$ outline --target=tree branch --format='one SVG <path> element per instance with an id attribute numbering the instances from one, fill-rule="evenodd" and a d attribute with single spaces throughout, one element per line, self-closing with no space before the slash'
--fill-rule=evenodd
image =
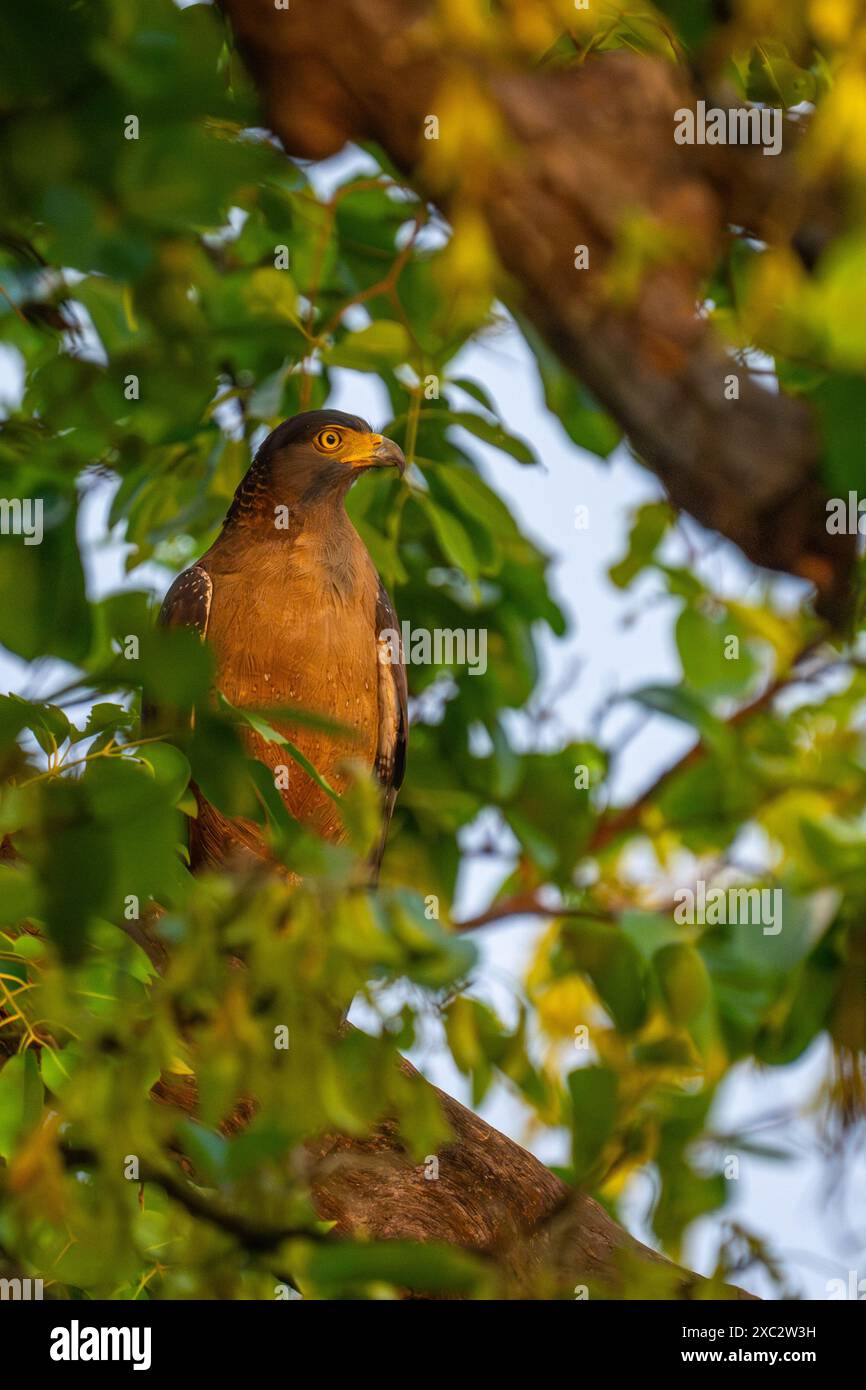
<path id="1" fill-rule="evenodd" d="M 487 909 L 471 917 L 452 923 L 452 930 L 459 932 L 472 931 L 513 916 L 530 915 L 552 918 L 572 918 L 592 920 L 615 920 L 615 915 L 601 908 L 597 910 L 567 905 L 554 905 L 542 902 L 535 890 L 515 894 L 492 903 Z"/>
<path id="2" fill-rule="evenodd" d="M 428 1180 L 424 1164 L 413 1163 L 391 1122 L 384 1122 L 366 1140 L 333 1134 L 306 1144 L 307 1174 L 319 1217 L 335 1223 L 330 1239 L 358 1237 L 447 1243 L 485 1257 L 498 1275 L 500 1297 L 573 1297 L 575 1286 L 585 1284 L 590 1291 L 615 1297 L 634 1268 L 642 1270 L 655 1298 L 689 1299 L 708 1286 L 704 1278 L 680 1267 L 631 1236 L 586 1194 L 568 1187 L 531 1154 L 436 1087 L 432 1087 L 453 1136 L 438 1152 L 438 1179 Z M 235 1232 L 204 1198 L 207 1210 L 195 1211 L 184 1184 L 167 1186 L 163 1172 L 155 1179 L 189 1210 L 235 1234 L 248 1248 L 268 1248 L 271 1234 L 235 1221 Z M 196 1103 L 195 1080 L 185 1075 L 158 1084 L 155 1099 L 194 1114 Z M 399 1065 L 419 1087 L 431 1085 L 403 1058 Z M 749 1300 L 753 1295 L 726 1285 L 722 1296 Z M 230 1120 L 227 1130 L 242 1129 L 246 1116 Z"/>

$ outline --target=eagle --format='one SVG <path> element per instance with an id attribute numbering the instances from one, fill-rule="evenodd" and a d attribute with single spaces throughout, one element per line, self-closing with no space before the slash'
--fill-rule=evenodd
<path id="1" fill-rule="evenodd" d="M 347 493 L 359 476 L 372 468 L 396 467 L 402 476 L 407 463 L 399 446 L 358 417 L 332 409 L 304 412 L 284 421 L 267 436 L 238 487 L 217 539 L 203 557 L 173 580 L 158 615 L 161 626 L 193 628 L 215 653 L 217 690 L 237 709 L 281 710 L 268 725 L 290 741 L 338 794 L 351 782 L 351 764 L 360 764 L 375 775 L 384 792 L 382 834 L 370 853 L 373 872 L 377 876 L 395 800 L 404 776 L 408 736 L 407 683 L 401 650 L 396 661 L 392 633 L 401 631 L 394 606 L 363 542 L 344 509 Z M 325 839 L 337 842 L 346 835 L 337 805 L 302 766 L 287 760 L 286 748 L 251 727 L 242 732 L 249 754 L 270 768 L 290 815 Z M 189 851 L 192 870 L 269 856 L 260 828 L 249 820 L 227 818 L 193 786 L 199 813 L 190 823 Z M 285 710 L 293 706 L 329 721 L 322 727 L 294 722 Z"/>

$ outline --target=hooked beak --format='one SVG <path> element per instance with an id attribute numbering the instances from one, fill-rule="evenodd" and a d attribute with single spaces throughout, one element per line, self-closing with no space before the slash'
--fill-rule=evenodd
<path id="1" fill-rule="evenodd" d="M 371 456 L 370 462 L 375 466 L 382 467 L 395 466 L 401 475 L 405 474 L 406 464 L 406 459 L 400 447 L 390 438 L 379 436 L 376 446 Z"/>

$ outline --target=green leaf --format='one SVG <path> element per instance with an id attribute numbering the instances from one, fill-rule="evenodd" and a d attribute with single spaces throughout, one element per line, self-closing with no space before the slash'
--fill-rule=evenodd
<path id="1" fill-rule="evenodd" d="M 547 407 L 557 418 L 573 442 L 579 446 L 606 459 L 622 438 L 621 430 L 593 399 L 589 393 L 568 371 L 535 331 L 525 321 L 521 321 L 521 329 L 535 357 Z"/>
<path id="2" fill-rule="evenodd" d="M 471 518 L 485 527 L 495 536 L 509 538 L 518 536 L 517 527 L 507 507 L 478 474 L 468 467 L 453 465 L 436 470 L 435 481 L 446 491 L 465 517 Z"/>
<path id="3" fill-rule="evenodd" d="M 145 702 L 160 706 L 164 704 L 185 712 L 207 696 L 212 682 L 215 658 L 212 649 L 193 632 L 182 628 L 171 629 L 157 628 L 141 636 L 138 661 L 117 662 L 121 672 L 126 664 L 131 679 L 137 679 L 145 689 Z"/>
<path id="4" fill-rule="evenodd" d="M 227 1170 L 230 1148 L 230 1142 L 224 1135 L 212 1132 L 201 1125 L 187 1119 L 178 1126 L 178 1132 L 184 1153 L 192 1162 L 198 1181 L 204 1180 L 206 1184 L 215 1183 L 224 1178 Z"/>
<path id="5" fill-rule="evenodd" d="M 765 40 L 753 50 L 748 72 L 747 96 L 753 101 L 788 107 L 813 100 L 816 88 L 814 75 L 794 62 L 789 55 L 786 46 L 780 41 Z"/>
<path id="6" fill-rule="evenodd" d="M 331 366 L 341 367 L 370 372 L 378 372 L 385 368 L 397 366 L 406 361 L 410 353 L 410 343 L 404 326 L 400 323 L 387 320 L 378 320 L 358 332 L 349 334 L 332 347 L 323 350 L 323 360 Z"/>
<path id="7" fill-rule="evenodd" d="M 622 559 L 610 568 L 609 575 L 613 583 L 619 588 L 626 589 L 636 576 L 649 566 L 662 540 L 675 520 L 675 514 L 667 503 L 646 503 L 637 510 L 630 533 L 628 549 Z"/>
<path id="8" fill-rule="evenodd" d="M 691 49 L 697 48 L 712 30 L 715 16 L 714 0 L 656 0 L 656 7 L 673 22 L 682 41 Z"/>
<path id="9" fill-rule="evenodd" d="M 245 293 L 245 301 L 252 315 L 297 325 L 300 321 L 297 306 L 297 290 L 288 272 L 271 267 L 262 267 L 252 272 Z"/>
<path id="10" fill-rule="evenodd" d="M 424 510 L 429 518 L 438 542 L 447 560 L 464 573 L 472 582 L 477 582 L 479 575 L 478 565 L 472 543 L 465 528 L 453 514 L 428 499 L 424 503 Z"/>
<path id="11" fill-rule="evenodd" d="M 630 698 L 650 709 L 669 716 L 694 727 L 713 750 L 724 756 L 732 756 L 736 747 L 736 740 L 730 729 L 710 712 L 700 697 L 683 687 L 661 686 L 645 686 L 631 693 Z"/>
<path id="12" fill-rule="evenodd" d="M 71 1078 L 81 1059 L 81 1047 L 74 1043 L 61 1049 L 43 1048 L 40 1056 L 42 1080 L 46 1088 L 56 1096 L 61 1093 Z"/>
<path id="13" fill-rule="evenodd" d="M 10 1058 L 0 1067 L 0 1154 L 9 1159 L 21 1138 L 38 1123 L 42 1113 L 43 1095 L 43 1085 L 35 1053 L 31 1048 Z"/>
<path id="14" fill-rule="evenodd" d="M 404 951 L 403 973 L 410 979 L 429 988 L 443 988 L 466 977 L 477 961 L 477 950 L 469 939 L 448 933 L 439 922 L 426 916 L 424 902 L 417 894 L 406 889 L 390 891 L 380 902 L 383 919 L 388 931 Z"/>
<path id="15" fill-rule="evenodd" d="M 447 384 L 457 387 L 473 398 L 493 416 L 497 415 L 496 406 L 490 394 L 480 383 L 468 378 L 459 377 L 450 379 Z"/>
<path id="16" fill-rule="evenodd" d="M 822 472 L 829 494 L 847 499 L 849 490 L 858 491 L 862 484 L 862 422 L 866 415 L 866 383 L 861 376 L 832 376 L 811 392 L 810 397 L 818 412 L 824 444 Z"/>
<path id="17" fill-rule="evenodd" d="M 341 797 L 330 784 L 290 739 L 280 733 L 255 711 L 240 709 L 230 705 L 229 701 L 221 696 L 222 703 L 237 714 L 239 722 L 249 725 L 266 740 L 274 742 L 285 748 L 291 757 L 333 801 L 339 804 Z"/>
<path id="18" fill-rule="evenodd" d="M 447 418 L 449 424 L 460 426 L 488 444 L 508 454 L 524 465 L 537 464 L 538 460 L 536 454 L 527 442 L 508 432 L 499 422 L 491 422 L 487 418 L 471 412 L 459 412 L 449 411 Z"/>
<path id="19" fill-rule="evenodd" d="M 646 1014 L 646 994 L 645 967 L 636 949 L 623 933 L 606 923 L 568 920 L 563 923 L 559 948 L 565 970 L 579 969 L 589 976 L 602 1002 L 611 1014 L 619 1030 L 626 1034 L 634 1032 L 643 1024 Z"/>
<path id="20" fill-rule="evenodd" d="M 106 702 L 98 702 L 91 707 L 84 730 L 77 734 L 75 741 L 105 733 L 115 734 L 118 730 L 127 728 L 134 723 L 135 717 L 131 711 L 118 704 Z"/>
<path id="21" fill-rule="evenodd" d="M 706 967 L 698 951 L 684 943 L 671 943 L 664 946 L 656 953 L 653 962 L 666 1010 L 673 1023 L 679 1025 L 688 1024 L 704 1011 L 711 998 L 711 983 Z"/>
<path id="22" fill-rule="evenodd" d="M 179 802 L 190 781 L 191 771 L 188 759 L 178 748 L 166 743 L 149 743 L 142 746 L 138 755 L 145 766 L 149 768 L 160 787 L 164 789 L 166 797 L 174 806 Z"/>
<path id="23" fill-rule="evenodd" d="M 39 916 L 41 900 L 38 883 L 29 867 L 0 864 L 0 924 L 13 925 L 24 919 Z"/>
<path id="24" fill-rule="evenodd" d="M 0 537 L 0 590 L 7 595 L 14 595 L 14 601 L 0 604 L 0 642 L 11 651 L 30 661 L 50 654 L 72 662 L 81 660 L 87 655 L 91 638 L 91 619 L 85 596 L 84 577 L 75 534 L 75 515 L 69 500 L 58 497 L 55 489 L 44 488 L 35 477 L 30 499 L 44 504 L 43 536 L 40 544 L 26 544 L 24 535 L 11 535 Z"/>
<path id="25" fill-rule="evenodd" d="M 758 670 L 741 624 L 728 615 L 711 617 L 694 608 L 686 607 L 680 615 L 676 625 L 676 641 L 686 681 L 697 691 L 710 696 L 744 696 L 754 683 Z"/>
<path id="26" fill-rule="evenodd" d="M 389 1240 L 375 1244 L 353 1243 L 342 1241 L 316 1246 L 303 1261 L 302 1273 L 315 1287 L 346 1290 L 369 1283 L 387 1283 L 403 1288 L 467 1296 L 479 1291 L 485 1283 L 484 1265 L 471 1255 L 453 1247 L 432 1242 L 418 1244 L 397 1240 Z"/>
<path id="27" fill-rule="evenodd" d="M 572 1071 L 568 1076 L 568 1086 L 573 1109 L 572 1130 L 572 1163 L 576 1182 L 580 1183 L 592 1173 L 615 1130 L 618 1113 L 618 1078 L 615 1072 L 606 1067 L 591 1066 Z"/>

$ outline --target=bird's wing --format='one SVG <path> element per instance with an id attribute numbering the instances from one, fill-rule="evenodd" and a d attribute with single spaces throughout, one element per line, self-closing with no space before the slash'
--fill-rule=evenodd
<path id="1" fill-rule="evenodd" d="M 377 752 L 374 766 L 376 775 L 385 792 L 382 836 L 373 861 L 373 872 L 377 875 L 384 851 L 388 829 L 397 795 L 405 773 L 408 739 L 408 694 L 405 667 L 402 660 L 395 662 L 389 659 L 393 650 L 382 634 L 400 630 L 396 613 L 387 591 L 380 580 L 377 599 L 376 618 L 377 651 L 379 656 L 378 671 L 379 714 Z"/>
<path id="2" fill-rule="evenodd" d="M 159 625 L 169 627 L 187 627 L 196 631 L 203 641 L 206 636 L 213 593 L 213 581 L 207 571 L 200 566 L 194 565 L 184 571 L 174 580 L 165 597 L 158 618 Z"/>
<path id="3" fill-rule="evenodd" d="M 203 642 L 206 636 L 214 584 L 209 574 L 202 567 L 195 565 L 182 572 L 173 582 L 165 597 L 157 619 L 158 625 L 164 627 L 187 627 L 197 632 Z M 157 717 L 157 707 L 147 699 L 142 705 L 142 727 L 146 732 L 155 728 Z"/>

